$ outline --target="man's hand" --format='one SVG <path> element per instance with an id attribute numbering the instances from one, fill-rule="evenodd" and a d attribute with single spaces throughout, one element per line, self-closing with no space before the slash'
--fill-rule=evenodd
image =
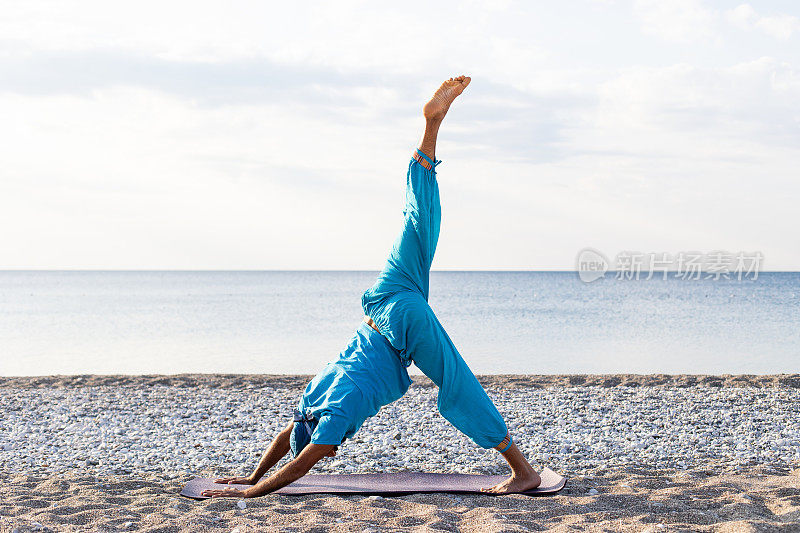
<path id="1" fill-rule="evenodd" d="M 220 484 L 243 484 L 254 485 L 256 482 L 251 475 L 246 477 L 230 477 L 217 479 L 213 482 Z"/>
<path id="2" fill-rule="evenodd" d="M 245 497 L 255 497 L 270 493 L 290 484 L 305 475 L 319 460 L 333 452 L 335 446 L 331 445 L 320 445 L 311 443 L 306 446 L 300 454 L 266 479 L 262 479 L 259 483 L 242 491 Z"/>
<path id="3" fill-rule="evenodd" d="M 205 491 L 200 495 L 208 497 L 249 497 L 246 491 L 231 487 L 230 488 L 220 489 L 210 489 Z M 213 482 L 220 484 L 242 484 L 253 485 L 257 482 L 251 476 L 245 477 L 230 477 L 217 479 Z"/>
<path id="4" fill-rule="evenodd" d="M 218 497 L 237 497 L 244 498 L 249 497 L 246 492 L 235 488 L 228 488 L 224 489 L 216 489 L 206 490 L 201 493 L 201 496 L 213 498 Z"/>

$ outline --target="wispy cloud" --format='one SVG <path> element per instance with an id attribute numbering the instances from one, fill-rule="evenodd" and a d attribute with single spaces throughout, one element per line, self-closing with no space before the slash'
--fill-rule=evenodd
<path id="1" fill-rule="evenodd" d="M 717 14 L 714 10 L 707 8 L 701 0 L 674 0 L 667 2 L 656 0 L 635 0 L 634 5 L 635 11 L 642 22 L 643 31 L 668 39 L 679 42 L 712 41 L 718 41 Z"/>
<path id="2" fill-rule="evenodd" d="M 800 32 L 800 18 L 795 16 L 786 14 L 764 15 L 759 14 L 753 7 L 748 4 L 741 4 L 735 8 L 726 12 L 727 19 L 736 26 L 745 30 L 759 30 L 770 36 L 787 42 L 796 32 Z"/>
<path id="3" fill-rule="evenodd" d="M 465 72 L 475 79 L 444 125 L 439 147 L 446 228 L 436 265 L 441 268 L 571 268 L 575 251 L 589 244 L 610 249 L 760 249 L 775 268 L 800 268 L 800 250 L 792 233 L 800 151 L 800 47 L 786 46 L 797 39 L 796 13 L 761 13 L 746 4 L 733 8 L 696 1 L 640 2 L 584 2 L 570 9 L 514 2 L 387 6 L 359 2 L 315 6 L 239 2 L 225 7 L 154 3 L 116 7 L 100 2 L 79 7 L 35 2 L 11 3 L 0 23 L 0 115 L 5 121 L 0 133 L 0 227 L 21 229 L 4 232 L 0 267 L 378 268 L 397 225 L 407 156 L 419 133 L 421 104 L 443 77 Z"/>

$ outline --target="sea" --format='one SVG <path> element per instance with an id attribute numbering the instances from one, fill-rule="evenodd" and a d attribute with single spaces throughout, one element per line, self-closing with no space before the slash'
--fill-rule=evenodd
<path id="1" fill-rule="evenodd" d="M 373 282 L 377 272 L 357 271 L 0 271 L 0 375 L 232 373 L 314 374 L 345 347 L 363 316 L 359 297 Z M 618 279 L 613 273 L 587 284 L 574 272 L 495 272 L 435 271 L 431 273 L 430 305 L 475 374 L 689 373 L 694 374 L 763 374 L 800 372 L 800 272 L 760 272 L 756 279 Z"/>

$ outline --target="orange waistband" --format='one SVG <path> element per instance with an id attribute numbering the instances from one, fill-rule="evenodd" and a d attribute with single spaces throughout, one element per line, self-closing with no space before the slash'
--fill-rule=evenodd
<path id="1" fill-rule="evenodd" d="M 364 322 L 365 322 L 373 329 L 380 334 L 379 330 L 373 321 L 369 316 L 365 316 L 364 318 Z"/>

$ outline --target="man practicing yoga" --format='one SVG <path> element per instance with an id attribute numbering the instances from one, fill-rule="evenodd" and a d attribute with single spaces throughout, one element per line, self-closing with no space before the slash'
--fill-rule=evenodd
<path id="1" fill-rule="evenodd" d="M 302 477 L 322 458 L 334 456 L 338 445 L 355 434 L 366 419 L 404 395 L 411 383 L 406 369 L 412 362 L 439 387 L 437 407 L 444 417 L 481 447 L 497 449 L 509 463 L 512 473 L 508 479 L 483 491 L 498 494 L 520 492 L 539 486 L 540 477 L 512 441 L 502 417 L 459 353 L 428 304 L 429 273 L 438 240 L 441 216 L 436 171 L 435 146 L 439 128 L 452 102 L 470 83 L 470 77 L 460 76 L 444 82 L 423 109 L 426 124 L 421 144 L 412 157 L 407 174 L 404 225 L 375 284 L 362 295 L 362 306 L 366 316 L 346 348 L 308 384 L 291 421 L 272 441 L 254 472 L 250 476 L 218 479 L 217 483 L 254 485 L 243 491 L 232 488 L 204 491 L 202 496 L 255 497 L 272 492 Z M 262 480 L 265 473 L 291 450 L 293 459 L 271 475 Z"/>

